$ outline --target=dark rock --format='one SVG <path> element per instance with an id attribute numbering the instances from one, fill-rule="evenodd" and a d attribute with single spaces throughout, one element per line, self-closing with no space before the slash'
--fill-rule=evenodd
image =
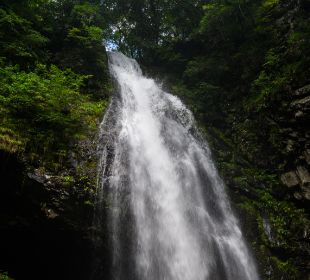
<path id="1" fill-rule="evenodd" d="M 297 169 L 297 173 L 303 187 L 304 186 L 308 186 L 310 183 L 310 175 L 307 169 L 303 166 L 298 166 Z"/>
<path id="2" fill-rule="evenodd" d="M 308 97 L 305 97 L 301 99 L 296 100 L 291 103 L 291 106 L 302 110 L 302 108 L 303 110 L 305 106 L 310 106 L 310 96 L 306 96 Z"/>
<path id="3" fill-rule="evenodd" d="M 37 280 L 68 279 L 83 280 L 88 279 L 91 272 L 93 248 L 92 236 L 89 230 L 92 220 L 92 208 L 84 205 L 84 200 L 88 199 L 83 197 L 84 193 L 76 191 L 82 188 L 65 186 L 60 184 L 60 176 L 53 176 L 45 174 L 39 170 L 31 170 L 31 167 L 17 156 L 0 150 L 0 174 L 1 178 L 0 197 L 0 230 L 1 234 L 0 245 L 0 266 L 11 272 L 13 279 L 30 279 Z"/>
<path id="4" fill-rule="evenodd" d="M 281 180 L 283 184 L 290 188 L 293 187 L 295 187 L 299 185 L 299 181 L 297 176 L 295 172 L 294 171 L 290 171 L 290 172 L 285 173 L 281 175 Z"/>
<path id="5" fill-rule="evenodd" d="M 35 172 L 33 173 L 27 173 L 27 174 L 29 178 L 34 180 L 39 183 L 44 184 L 46 182 L 46 178 L 40 175 Z"/>
<path id="6" fill-rule="evenodd" d="M 52 209 L 46 208 L 42 208 L 42 210 L 45 214 L 48 219 L 54 219 L 60 215 L 58 214 Z"/>
<path id="7" fill-rule="evenodd" d="M 301 111 L 297 111 L 295 114 L 295 118 L 300 118 L 304 117 L 304 113 Z"/>
<path id="8" fill-rule="evenodd" d="M 286 147 L 286 151 L 287 153 L 291 153 L 295 150 L 296 142 L 291 139 L 288 139 L 287 142 Z"/>
<path id="9" fill-rule="evenodd" d="M 308 186 L 304 187 L 302 187 L 302 192 L 303 190 L 302 194 L 304 199 L 305 198 L 306 200 L 310 200 L 310 187 Z"/>
<path id="10" fill-rule="evenodd" d="M 300 97 L 310 94 L 310 85 L 307 85 L 303 87 L 298 89 L 295 91 L 293 93 L 294 96 L 300 96 Z"/>
<path id="11" fill-rule="evenodd" d="M 263 218 L 263 228 L 266 235 L 268 239 L 271 244 L 274 244 L 276 241 L 273 235 L 270 224 L 269 220 L 267 218 Z"/>
<path id="12" fill-rule="evenodd" d="M 297 137 L 298 139 L 298 133 L 295 131 L 291 133 L 290 132 L 289 136 L 296 139 Z"/>
<path id="13" fill-rule="evenodd" d="M 306 149 L 303 153 L 305 159 L 308 165 L 310 165 L 310 149 Z"/>
<path id="14" fill-rule="evenodd" d="M 294 132 L 292 128 L 283 128 L 279 129 L 279 132 L 283 134 L 287 134 L 292 133 Z"/>
<path id="15" fill-rule="evenodd" d="M 302 200 L 303 199 L 303 195 L 299 192 L 295 192 L 294 195 L 293 195 L 296 200 Z"/>

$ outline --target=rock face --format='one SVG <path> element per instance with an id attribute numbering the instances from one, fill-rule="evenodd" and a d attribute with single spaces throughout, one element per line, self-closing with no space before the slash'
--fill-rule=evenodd
<path id="1" fill-rule="evenodd" d="M 271 280 L 290 279 L 308 280 L 310 276 L 309 221 L 310 175 L 310 85 L 306 85 L 295 90 L 291 88 L 283 91 L 271 108 L 264 110 L 259 117 L 251 112 L 246 118 L 230 117 L 230 127 L 235 128 L 232 132 L 228 129 L 221 130 L 220 125 L 215 129 L 207 128 L 213 152 L 232 199 L 235 204 L 240 216 L 244 234 L 252 244 L 261 273 L 261 279 Z M 238 150 L 236 154 L 232 149 Z M 233 133 L 233 141 L 230 140 Z"/>
<path id="2" fill-rule="evenodd" d="M 310 149 L 306 149 L 303 153 L 304 158 L 308 165 L 310 165 Z"/>
<path id="3" fill-rule="evenodd" d="M 288 218 L 286 224 L 288 234 L 297 241 L 291 242 L 280 238 L 281 234 L 276 234 L 278 244 L 272 244 L 272 247 L 276 254 L 286 254 L 288 260 L 294 256 L 300 260 L 295 264 L 298 269 L 302 268 L 302 272 L 298 279 L 309 279 L 310 275 L 309 258 L 309 246 L 305 244 L 309 243 L 309 222 L 307 216 L 309 208 L 310 192 L 310 132 L 309 128 L 310 120 L 310 85 L 306 85 L 294 91 L 293 90 L 287 102 L 279 109 L 279 117 L 277 123 L 280 133 L 278 139 L 282 139 L 282 146 L 279 146 L 279 150 L 273 152 L 280 154 L 278 164 L 278 170 L 282 171 L 279 177 L 282 184 L 279 188 L 283 192 L 276 193 L 280 201 L 285 201 L 291 208 L 294 205 L 297 212 L 295 218 Z M 298 218 L 298 212 L 305 217 L 299 221 L 300 225 L 299 229 L 294 231 L 294 227 L 290 227 Z M 278 225 L 275 222 L 271 227 L 271 232 L 276 233 Z M 291 211 L 287 211 L 287 214 L 291 215 Z M 295 229 L 298 228 L 297 222 Z M 278 217 L 282 216 L 278 213 Z"/>
<path id="4" fill-rule="evenodd" d="M 286 173 L 281 176 L 281 180 L 287 187 L 292 188 L 290 187 L 295 187 L 299 185 L 299 181 L 297 176 L 295 172 L 293 171 L 291 171 Z"/>
<path id="5" fill-rule="evenodd" d="M 0 230 L 1 234 L 0 243 L 0 268 L 4 271 L 8 271 L 10 276 L 16 279 L 48 280 L 57 279 L 67 279 L 84 280 L 89 279 L 91 273 L 93 260 L 92 223 L 93 208 L 91 201 L 92 187 L 85 174 L 69 176 L 47 174 L 39 169 L 33 169 L 17 155 L 4 152 L 0 150 L 1 167 L 0 172 L 1 179 L 0 196 Z M 96 166 L 90 167 L 96 175 Z M 89 153 L 84 159 L 89 157 Z"/>
<path id="6" fill-rule="evenodd" d="M 310 194 L 310 175 L 309 171 L 310 163 L 310 133 L 309 129 L 310 117 L 310 85 L 306 85 L 292 92 L 291 100 L 288 106 L 287 115 L 280 125 L 285 128 L 281 129 L 282 138 L 286 140 L 286 150 L 284 154 L 285 166 L 287 171 L 280 176 L 282 183 L 290 189 L 295 189 L 291 197 L 297 200 L 309 200 Z M 292 121 L 287 121 L 290 117 Z"/>
<path id="7" fill-rule="evenodd" d="M 310 85 L 307 85 L 303 87 L 298 89 L 293 92 L 293 96 L 300 97 L 302 97 L 309 94 L 310 92 Z"/>
<path id="8" fill-rule="evenodd" d="M 289 188 L 293 188 L 295 189 L 294 196 L 295 199 L 300 200 L 304 199 L 306 200 L 310 200 L 310 174 L 306 166 L 298 166 L 295 171 L 291 171 L 283 174 L 281 176 L 281 182 Z"/>
<path id="9" fill-rule="evenodd" d="M 299 109 L 304 110 L 304 111 L 309 109 L 310 103 L 310 96 L 307 96 L 301 99 L 296 100 L 293 102 L 291 104 L 292 107 L 295 108 Z"/>
<path id="10" fill-rule="evenodd" d="M 298 166 L 297 169 L 297 173 L 299 177 L 301 182 L 301 186 L 304 186 L 302 187 L 309 185 L 310 181 L 310 175 L 306 167 L 302 166 Z"/>

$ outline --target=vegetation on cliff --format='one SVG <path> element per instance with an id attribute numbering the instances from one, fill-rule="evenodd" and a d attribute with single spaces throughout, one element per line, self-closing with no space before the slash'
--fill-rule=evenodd
<path id="1" fill-rule="evenodd" d="M 101 19 L 98 13 L 98 3 L 81 3 L 77 1 L 3 1 L 0 5 L 0 26 L 1 88 L 0 97 L 1 138 L 0 143 L 2 148 L 10 152 L 21 152 L 38 167 L 47 164 L 51 168 L 55 168 L 67 155 L 68 145 L 96 128 L 95 123 L 102 114 L 108 97 L 110 88 L 105 50 L 102 44 L 103 34 L 101 27 Z"/>
<path id="2" fill-rule="evenodd" d="M 0 191 L 0 228 L 1 234 L 0 249 L 2 253 L 0 259 L 0 279 L 73 279 L 85 279 L 89 273 L 91 248 L 90 241 L 92 213 L 92 200 L 96 185 L 96 139 L 98 132 L 98 125 L 106 107 L 111 90 L 105 48 L 102 43 L 104 37 L 102 15 L 98 12 L 100 1 L 74 1 L 24 0 L 20 1 L 4 0 L 0 2 L 0 152 L 1 167 L 0 171 L 2 180 Z"/>

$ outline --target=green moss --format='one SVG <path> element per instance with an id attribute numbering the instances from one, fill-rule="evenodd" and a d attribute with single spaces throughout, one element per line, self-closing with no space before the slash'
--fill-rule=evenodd
<path id="1" fill-rule="evenodd" d="M 80 88 L 88 77 L 75 74 L 70 70 L 61 70 L 55 66 L 47 67 L 39 64 L 33 72 L 27 72 L 21 71 L 16 67 L 0 65 L 0 80 L 1 84 L 0 95 L 0 118 L 1 122 L 0 133 L 0 149 L 12 152 L 23 152 L 27 159 L 37 167 L 41 166 L 54 171 L 60 170 L 67 160 L 70 143 L 84 139 L 86 139 L 97 130 L 99 119 L 102 115 L 107 105 L 107 100 L 95 101 L 88 96 L 80 92 Z"/>
<path id="2" fill-rule="evenodd" d="M 95 205 L 94 204 L 93 201 L 87 200 L 85 202 L 84 200 L 84 205 L 91 206 Z"/>
<path id="3" fill-rule="evenodd" d="M 0 149 L 10 153 L 15 153 L 23 151 L 24 147 L 24 145 L 23 141 L 19 140 L 13 133 L 7 133 L 8 131 L 8 129 L 3 129 L 3 127 L 1 132 L 0 130 Z"/>
<path id="4" fill-rule="evenodd" d="M 275 6 L 279 3 L 279 0 L 266 0 L 262 1 L 262 6 L 267 9 L 269 9 Z"/>
<path id="5" fill-rule="evenodd" d="M 64 176 L 60 179 L 62 179 L 62 184 L 67 187 L 68 187 L 72 186 L 75 182 L 75 178 L 73 176 L 69 175 L 65 176 Z"/>
<path id="6" fill-rule="evenodd" d="M 276 246 L 284 248 L 293 248 L 298 246 L 296 237 L 301 234 L 305 226 L 309 225 L 309 222 L 307 220 L 304 209 L 297 209 L 291 202 L 280 200 L 282 201 L 277 200 L 270 194 L 264 191 L 259 191 L 260 197 L 260 201 L 256 203 L 259 210 L 267 216 L 269 220 L 270 225 L 276 240 L 277 240 L 277 244 L 272 246 Z"/>
<path id="7" fill-rule="evenodd" d="M 298 270 L 294 264 L 291 260 L 283 261 L 282 261 L 278 258 L 274 256 L 273 256 L 270 258 L 273 265 L 273 266 L 277 271 L 275 272 L 276 276 L 280 276 L 281 274 L 281 279 L 294 280 L 300 279 L 299 276 Z"/>

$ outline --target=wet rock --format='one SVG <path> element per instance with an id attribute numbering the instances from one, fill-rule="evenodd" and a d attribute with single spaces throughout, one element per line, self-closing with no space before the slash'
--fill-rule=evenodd
<path id="1" fill-rule="evenodd" d="M 304 96 L 308 94 L 310 94 L 310 84 L 305 86 L 301 88 L 300 88 L 293 92 L 293 95 L 296 96 L 300 96 L 300 97 Z"/>
<path id="2" fill-rule="evenodd" d="M 84 205 L 84 201 L 89 198 L 88 194 L 81 192 L 86 196 L 81 198 L 76 190 L 82 188 L 63 186 L 63 174 L 50 176 L 38 169 L 32 170 L 28 164 L 14 155 L 8 154 L 0 150 L 0 160 L 2 164 L 0 170 L 1 179 L 0 198 L 0 227 L 1 231 L 0 248 L 0 263 L 10 266 L 15 275 L 14 279 L 43 279 L 47 280 L 54 279 L 68 279 L 83 280 L 88 279 L 92 266 L 91 259 L 93 247 L 91 232 L 88 228 L 92 220 L 92 208 Z M 32 269 L 35 263 L 36 269 Z"/>
<path id="3" fill-rule="evenodd" d="M 275 240 L 273 236 L 270 224 L 268 219 L 267 218 L 263 218 L 263 227 L 266 235 L 270 243 L 275 243 Z"/>
<path id="4" fill-rule="evenodd" d="M 298 133 L 297 132 L 293 132 L 288 135 L 293 138 L 298 138 Z"/>
<path id="5" fill-rule="evenodd" d="M 42 210 L 47 218 L 50 219 L 54 219 L 59 216 L 53 209 L 45 208 L 42 209 Z"/>
<path id="6" fill-rule="evenodd" d="M 310 96 L 308 96 L 303 98 L 292 102 L 291 105 L 293 107 L 300 109 L 304 109 L 304 107 L 309 106 L 310 106 Z"/>
<path id="7" fill-rule="evenodd" d="M 302 186 L 306 186 L 310 185 L 310 175 L 307 169 L 303 166 L 298 166 L 297 169 L 297 173 L 302 185 Z"/>
<path id="8" fill-rule="evenodd" d="M 278 130 L 280 131 L 279 132 L 283 134 L 289 134 L 294 132 L 292 128 L 282 128 Z"/>
<path id="9" fill-rule="evenodd" d="M 32 179 L 41 184 L 44 184 L 46 181 L 45 177 L 40 175 L 41 174 L 37 174 L 36 172 L 32 173 L 27 173 L 28 177 L 31 179 Z"/>
<path id="10" fill-rule="evenodd" d="M 301 182 L 301 186 L 302 194 L 303 198 L 307 200 L 310 200 L 310 176 L 309 172 L 306 167 L 302 166 L 298 166 L 297 169 L 297 173 L 299 177 Z"/>
<path id="11" fill-rule="evenodd" d="M 310 200 L 310 187 L 302 187 L 303 193 L 303 198 L 307 199 L 305 200 Z"/>
<path id="12" fill-rule="evenodd" d="M 310 164 L 310 149 L 306 149 L 303 153 L 305 160 L 309 166 Z"/>
<path id="13" fill-rule="evenodd" d="M 290 138 L 287 142 L 286 148 L 286 152 L 289 153 L 293 152 L 295 148 L 295 146 L 296 146 L 294 141 L 291 139 Z"/>
<path id="14" fill-rule="evenodd" d="M 301 111 L 297 111 L 295 114 L 295 118 L 300 118 L 304 117 L 304 113 Z"/>
<path id="15" fill-rule="evenodd" d="M 299 185 L 299 181 L 297 175 L 294 171 L 290 171 L 290 172 L 285 173 L 281 175 L 281 180 L 283 184 L 290 188 L 295 187 Z"/>
<path id="16" fill-rule="evenodd" d="M 302 200 L 303 199 L 303 195 L 299 192 L 295 192 L 293 196 L 294 196 L 294 198 L 298 200 Z"/>
<path id="17" fill-rule="evenodd" d="M 51 176 L 43 173 L 40 170 L 36 169 L 32 172 L 34 173 L 27 173 L 28 177 L 33 180 L 34 180 L 39 183 L 44 185 L 45 186 L 51 186 L 53 185 L 50 179 L 52 178 Z"/>

